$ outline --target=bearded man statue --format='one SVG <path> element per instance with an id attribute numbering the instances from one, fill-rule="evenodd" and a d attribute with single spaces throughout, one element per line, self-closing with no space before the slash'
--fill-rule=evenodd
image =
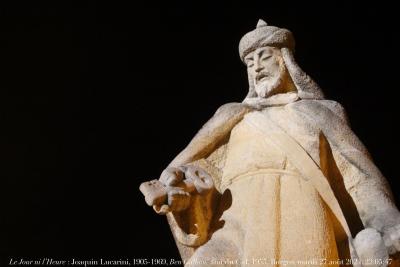
<path id="1" fill-rule="evenodd" d="M 170 164 L 161 175 L 160 179 L 143 183 L 140 188 L 145 195 L 147 204 L 151 205 L 157 213 L 166 214 L 181 255 L 187 266 L 243 266 L 247 265 L 264 266 L 336 266 L 343 265 L 366 266 L 387 266 L 390 262 L 390 255 L 400 251 L 400 214 L 395 205 L 386 180 L 372 161 L 365 147 L 351 130 L 343 107 L 335 101 L 327 100 L 318 86 L 296 63 L 293 56 L 294 40 L 292 33 L 285 29 L 267 25 L 261 19 L 254 30 L 244 35 L 239 44 L 240 57 L 247 67 L 249 83 L 249 92 L 243 102 L 226 104 L 219 108 L 213 117 L 206 123 L 189 144 Z"/>

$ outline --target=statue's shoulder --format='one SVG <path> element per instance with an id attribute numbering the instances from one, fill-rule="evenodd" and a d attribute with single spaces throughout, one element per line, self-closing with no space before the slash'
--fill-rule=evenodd
<path id="1" fill-rule="evenodd" d="M 220 116 L 233 116 L 235 115 L 249 112 L 251 110 L 250 107 L 242 103 L 234 102 L 230 102 L 232 103 L 227 103 L 219 107 L 216 112 L 215 115 Z"/>
<path id="2" fill-rule="evenodd" d="M 324 100 L 305 99 L 296 102 L 292 104 L 294 108 L 302 110 L 304 112 L 309 112 L 313 114 L 319 114 L 320 116 L 329 117 L 335 116 L 346 122 L 348 122 L 348 120 L 346 112 L 344 108 L 339 102 L 332 100 Z"/>

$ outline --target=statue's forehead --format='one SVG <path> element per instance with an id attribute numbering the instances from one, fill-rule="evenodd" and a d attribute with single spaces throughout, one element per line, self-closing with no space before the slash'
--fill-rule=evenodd
<path id="1" fill-rule="evenodd" d="M 249 52 L 245 57 L 246 59 L 251 58 L 255 55 L 253 54 L 258 54 L 265 53 L 272 54 L 276 52 L 277 52 L 278 48 L 269 46 L 261 46 L 263 47 L 259 47 Z"/>

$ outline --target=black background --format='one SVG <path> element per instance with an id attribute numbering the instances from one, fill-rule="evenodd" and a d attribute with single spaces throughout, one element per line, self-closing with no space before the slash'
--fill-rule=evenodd
<path id="1" fill-rule="evenodd" d="M 170 2 L 163 3 L 134 1 L 74 2 L 65 1 L 31 2 L 12 1 L 0 4 L 1 75 L 0 84 L 0 130 L 1 204 L 1 254 L 5 263 L 11 257 L 37 258 L 43 256 L 68 259 L 72 256 L 88 259 L 101 257 L 122 258 L 180 258 L 165 218 L 157 215 L 145 203 L 138 189 L 139 183 L 157 177 L 165 167 L 215 111 L 221 105 L 228 102 L 240 102 L 248 92 L 245 68 L 238 56 L 237 47 L 241 36 L 254 28 L 259 17 L 271 24 L 290 29 L 296 37 L 296 57 L 299 64 L 323 89 L 328 98 L 341 102 L 348 112 L 353 129 L 370 151 L 377 165 L 390 182 L 398 203 L 400 190 L 397 170 L 399 145 L 396 129 L 399 115 L 397 98 L 398 82 L 398 16 L 394 5 L 381 1 L 363 5 L 342 1 L 322 1 L 318 4 L 304 1 L 266 1 Z"/>

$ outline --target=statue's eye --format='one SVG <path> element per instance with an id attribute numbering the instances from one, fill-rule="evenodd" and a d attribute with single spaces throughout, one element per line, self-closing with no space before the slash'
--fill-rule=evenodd
<path id="1" fill-rule="evenodd" d="M 249 57 L 245 59 L 245 62 L 248 68 L 249 68 L 253 67 L 254 63 L 254 61 L 252 57 Z"/>
<path id="2" fill-rule="evenodd" d="M 266 55 L 262 57 L 261 60 L 264 61 L 265 61 L 272 57 L 272 55 Z"/>

